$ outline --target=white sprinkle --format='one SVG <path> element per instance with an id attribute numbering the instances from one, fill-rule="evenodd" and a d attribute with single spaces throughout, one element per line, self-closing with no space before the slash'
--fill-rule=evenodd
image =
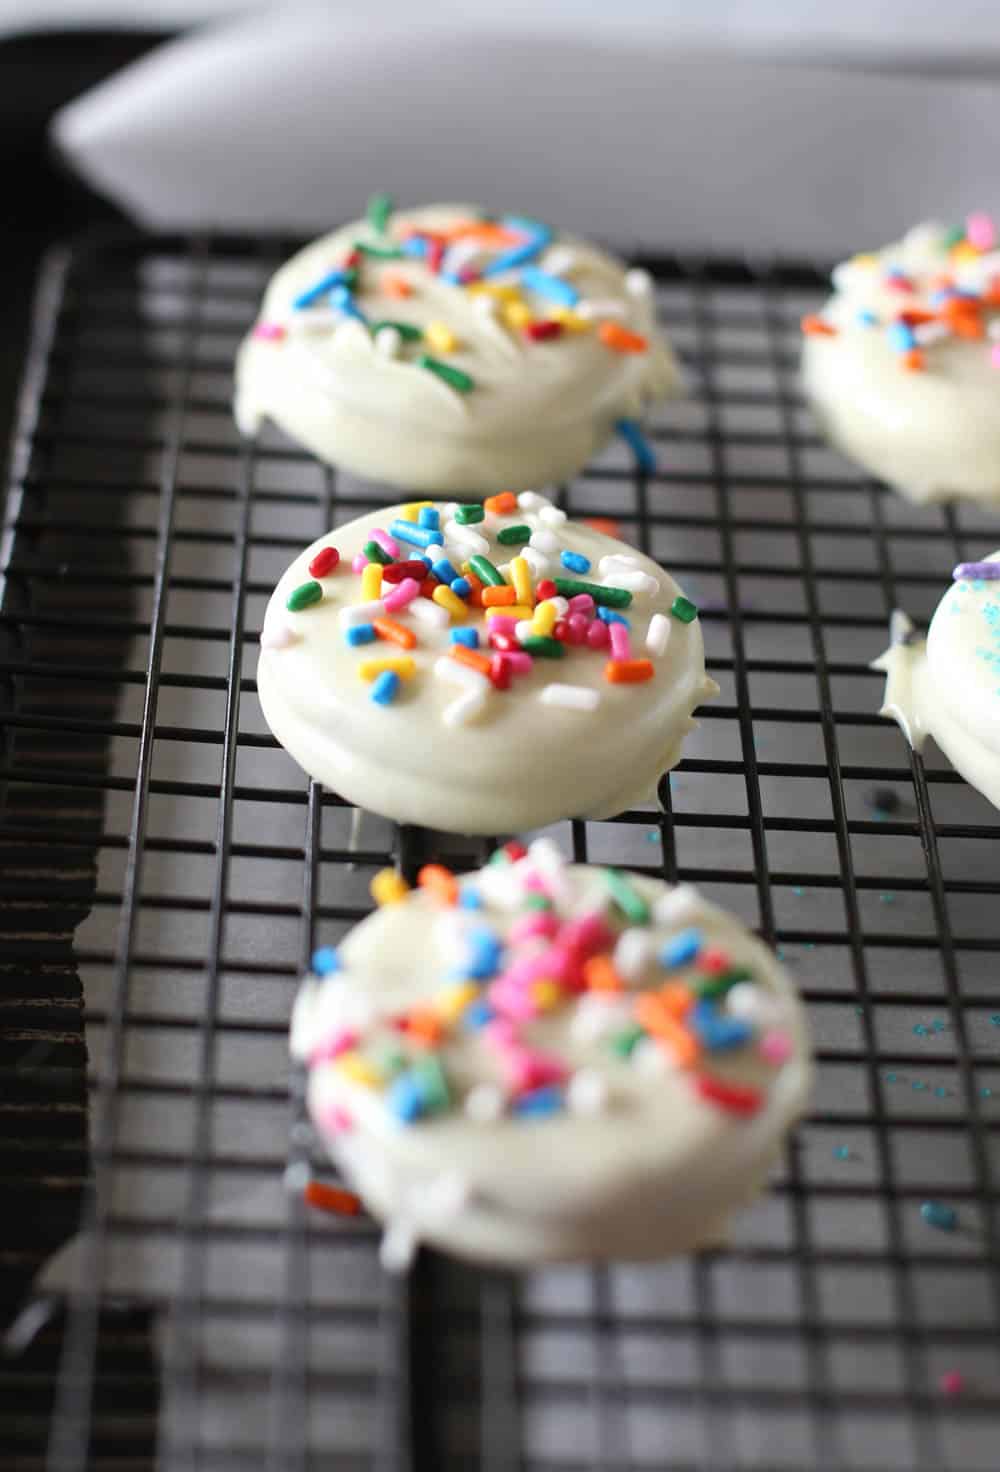
<path id="1" fill-rule="evenodd" d="M 299 637 L 287 623 L 279 619 L 273 619 L 265 624 L 260 636 L 260 644 L 262 649 L 272 649 L 277 650 L 286 648 L 297 641 Z"/>
<path id="2" fill-rule="evenodd" d="M 645 645 L 647 652 L 654 657 L 661 657 L 667 649 L 671 628 L 669 619 L 661 613 L 654 613 L 651 618 L 646 632 Z"/>
<path id="3" fill-rule="evenodd" d="M 472 297 L 473 310 L 484 319 L 494 319 L 499 305 L 495 298 L 487 294 L 480 294 Z"/>
<path id="4" fill-rule="evenodd" d="M 471 723 L 484 710 L 486 699 L 486 690 L 470 692 L 461 696 L 442 711 L 442 720 L 450 727 L 460 726 Z"/>
<path id="5" fill-rule="evenodd" d="M 561 596 L 557 595 L 549 599 L 544 601 L 552 605 L 556 610 L 557 618 L 563 618 L 567 616 L 569 611 L 569 600 Z"/>
<path id="6" fill-rule="evenodd" d="M 578 253 L 567 246 L 556 246 L 547 251 L 542 262 L 542 269 L 548 273 L 559 276 L 569 272 L 575 268 L 579 260 Z"/>
<path id="7" fill-rule="evenodd" d="M 537 492 L 528 490 L 518 494 L 518 505 L 520 509 L 528 511 L 537 510 L 550 504 L 547 498 Z"/>
<path id="8" fill-rule="evenodd" d="M 640 569 L 629 571 L 621 571 L 605 576 L 602 580 L 605 586 L 613 586 L 622 587 L 630 591 L 654 594 L 659 591 L 659 583 L 654 577 Z"/>
<path id="9" fill-rule="evenodd" d="M 406 1218 L 395 1218 L 390 1222 L 382 1236 L 379 1252 L 379 1260 L 384 1270 L 390 1273 L 401 1273 L 407 1270 L 415 1256 L 418 1240 L 414 1225 Z"/>
<path id="10" fill-rule="evenodd" d="M 549 530 L 542 527 L 532 533 L 529 544 L 533 548 L 544 553 L 557 553 L 561 544 L 559 539 Z"/>
<path id="11" fill-rule="evenodd" d="M 444 534 L 446 541 L 452 541 L 467 550 L 472 554 L 488 555 L 490 550 L 490 542 L 473 528 L 450 520 L 444 527 Z"/>
<path id="12" fill-rule="evenodd" d="M 952 336 L 950 327 L 946 323 L 940 322 L 929 322 L 918 325 L 912 329 L 915 341 L 921 346 L 928 346 Z"/>
<path id="13" fill-rule="evenodd" d="M 525 639 L 533 636 L 533 625 L 531 620 L 521 620 L 515 623 L 515 636 L 521 643 Z"/>
<path id="14" fill-rule="evenodd" d="M 367 603 L 350 605 L 340 610 L 338 617 L 339 626 L 343 629 L 347 629 L 356 625 L 364 623 L 369 623 L 376 617 L 384 616 L 386 610 L 383 600 L 378 600 Z"/>
<path id="15" fill-rule="evenodd" d="M 321 332 L 331 332 L 343 321 L 339 312 L 324 308 L 314 309 L 307 311 L 295 311 L 286 324 L 290 335 L 299 336 L 317 334 Z"/>
<path id="16" fill-rule="evenodd" d="M 566 1099 L 570 1111 L 575 1114 L 592 1117 L 603 1113 L 607 1105 L 608 1089 L 604 1078 L 594 1070 L 582 1069 L 574 1073 L 568 1085 Z"/>
<path id="17" fill-rule="evenodd" d="M 468 1182 L 456 1170 L 441 1174 L 411 1189 L 407 1198 L 407 1204 L 412 1213 L 425 1221 L 437 1221 L 457 1215 L 468 1204 L 471 1193 Z"/>
<path id="18" fill-rule="evenodd" d="M 580 301 L 574 309 L 577 314 L 587 320 L 596 320 L 609 317 L 622 318 L 628 314 L 628 307 L 625 303 L 611 299 L 590 300 Z"/>
<path id="19" fill-rule="evenodd" d="M 626 929 L 619 935 L 613 955 L 613 963 L 616 970 L 626 981 L 635 982 L 639 980 L 651 957 L 653 949 L 651 937 L 647 931 L 635 927 Z"/>
<path id="20" fill-rule="evenodd" d="M 566 872 L 566 862 L 558 846 L 553 839 L 545 837 L 534 840 L 530 845 L 528 852 L 531 860 L 546 880 L 552 897 L 559 904 L 570 904 L 575 897 L 574 885 Z"/>
<path id="21" fill-rule="evenodd" d="M 530 545 L 521 549 L 521 555 L 528 564 L 535 578 L 539 578 L 551 570 L 552 565 L 548 557 Z"/>
<path id="22" fill-rule="evenodd" d="M 607 554 L 598 561 L 598 572 L 603 575 L 622 568 L 628 569 L 638 567 L 639 563 L 637 558 L 628 554 Z"/>
<path id="23" fill-rule="evenodd" d="M 473 240 L 458 240 L 449 247 L 441 263 L 441 272 L 454 273 L 460 272 L 480 253 L 482 248 L 480 242 Z M 488 299 L 488 294 L 482 294 Z"/>
<path id="24" fill-rule="evenodd" d="M 548 505 L 540 509 L 539 514 L 539 518 L 542 523 L 549 526 L 558 526 L 563 524 L 568 520 L 567 513 L 562 509 L 553 505 Z"/>
<path id="25" fill-rule="evenodd" d="M 725 999 L 726 1012 L 743 1020 L 761 1025 L 768 1025 L 779 1020 L 779 1009 L 772 998 L 759 986 L 752 981 L 739 982 L 729 990 Z"/>
<path id="26" fill-rule="evenodd" d="M 375 335 L 375 346 L 380 355 L 390 359 L 398 356 L 402 343 L 402 339 L 398 330 L 394 327 L 387 325 L 379 328 Z"/>
<path id="27" fill-rule="evenodd" d="M 1000 318 L 993 318 L 987 325 L 987 336 L 992 340 L 1000 340 Z"/>
<path id="28" fill-rule="evenodd" d="M 589 712 L 597 709 L 601 700 L 601 692 L 593 688 L 557 683 L 550 683 L 542 688 L 538 697 L 542 704 Z"/>
<path id="29" fill-rule="evenodd" d="M 602 995 L 598 993 L 586 993 L 580 1000 L 570 1021 L 570 1034 L 574 1040 L 583 1043 L 596 1042 L 613 1030 L 629 1021 L 631 1016 L 631 1004 L 620 997 Z"/>
<path id="30" fill-rule="evenodd" d="M 406 612 L 430 627 L 446 627 L 450 622 L 450 616 L 447 610 L 440 605 L 419 595 L 406 606 Z"/>
<path id="31" fill-rule="evenodd" d="M 693 885 L 681 884 L 668 890 L 653 902 L 653 918 L 658 924 L 671 925 L 688 923 L 694 918 L 701 903 L 699 894 Z"/>
<path id="32" fill-rule="evenodd" d="M 362 348 L 370 354 L 372 348 L 372 341 L 368 329 L 360 322 L 353 318 L 347 318 L 339 323 L 333 332 L 333 342 L 337 347 Z"/>
<path id="33" fill-rule="evenodd" d="M 500 864 L 486 866 L 477 874 L 476 885 L 486 897 L 490 904 L 504 910 L 512 910 L 519 907 L 523 902 L 525 893 L 520 877 L 513 866 Z"/>
<path id="34" fill-rule="evenodd" d="M 488 689 L 490 683 L 487 677 L 479 671 L 448 656 L 441 656 L 434 662 L 434 671 L 437 676 L 449 682 L 471 690 L 477 690 L 484 687 Z"/>
<path id="35" fill-rule="evenodd" d="M 666 1053 L 652 1038 L 647 1037 L 637 1043 L 630 1056 L 631 1063 L 644 1077 L 657 1077 L 677 1070 Z"/>
<path id="36" fill-rule="evenodd" d="M 464 1103 L 464 1111 L 466 1116 L 478 1123 L 490 1123 L 501 1117 L 504 1111 L 505 1099 L 502 1090 L 494 1084 L 484 1083 L 473 1087 L 466 1096 Z"/>
<path id="37" fill-rule="evenodd" d="M 630 295 L 638 297 L 646 297 L 652 292 L 652 279 L 648 272 L 639 268 L 632 268 L 625 273 L 625 286 Z"/>

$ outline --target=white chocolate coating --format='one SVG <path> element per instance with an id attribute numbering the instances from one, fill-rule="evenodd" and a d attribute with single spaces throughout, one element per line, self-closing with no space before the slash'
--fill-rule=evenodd
<path id="1" fill-rule="evenodd" d="M 961 775 L 1000 808 L 1000 580 L 961 580 L 954 582 L 939 602 L 925 640 L 916 637 L 909 619 L 900 612 L 893 616 L 891 646 L 872 666 L 887 673 L 885 699 L 880 713 L 897 721 L 911 745 L 919 751 L 930 734 Z M 983 560 L 1000 562 L 1000 551 Z"/>
<path id="2" fill-rule="evenodd" d="M 616 419 L 639 417 L 647 403 L 680 391 L 681 378 L 674 358 L 656 326 L 651 281 L 641 272 L 628 272 L 612 257 L 572 237 L 556 236 L 532 264 L 561 277 L 581 294 L 571 329 L 552 341 L 528 341 L 522 329 L 506 324 L 502 299 L 443 279 L 421 259 L 363 260 L 354 299 L 370 324 L 389 320 L 426 328 L 432 322 L 449 328 L 458 342 L 453 351 L 437 352 L 431 343 L 401 343 L 395 333 L 372 333 L 321 302 L 296 310 L 294 300 L 346 257 L 355 241 L 386 244 L 364 220 L 314 242 L 277 271 L 265 294 L 259 322 L 277 331 L 271 338 L 249 335 L 240 348 L 236 368 L 236 418 L 242 432 L 253 435 L 266 416 L 323 460 L 367 477 L 421 492 L 453 492 L 467 497 L 557 481 L 574 475 L 611 436 Z M 442 230 L 482 213 L 473 207 L 443 205 L 393 214 L 388 239 L 398 242 L 409 227 Z M 600 341 L 600 321 L 611 319 L 648 340 L 645 352 L 619 353 Z M 419 352 L 429 352 L 475 380 L 470 392 L 459 392 L 416 363 Z M 553 317 L 553 304 L 524 287 L 521 298 L 537 321 Z M 393 296 L 382 286 L 386 271 L 413 289 L 405 299 Z M 494 286 L 517 287 L 518 269 L 490 278 Z M 483 253 L 470 256 L 471 267 L 490 258 Z"/>
<path id="3" fill-rule="evenodd" d="M 604 675 L 609 651 L 571 647 L 562 659 L 537 658 L 529 672 L 514 676 L 509 690 L 487 688 L 481 707 L 467 724 L 450 724 L 454 705 L 465 693 L 451 659 L 444 674 L 436 668 L 450 646 L 451 624 L 440 627 L 420 621 L 411 607 L 395 616 L 417 635 L 414 677 L 404 681 L 394 705 L 378 706 L 357 670 L 364 659 L 403 652 L 382 641 L 357 648 L 346 645 L 341 613 L 361 600 L 360 576 L 351 571 L 351 560 L 378 526 L 387 531 L 403 507 L 372 513 L 322 538 L 297 557 L 275 588 L 265 616 L 257 680 L 262 709 L 274 735 L 307 771 L 349 801 L 393 819 L 454 832 L 504 834 L 534 828 L 570 816 L 609 817 L 652 796 L 660 776 L 678 762 L 694 709 L 719 691 L 706 672 L 699 622 L 682 623 L 669 613 L 679 588 L 669 574 L 639 552 L 580 523 L 543 520 L 562 515 L 541 497 L 525 494 L 532 507 L 504 515 L 492 513 L 470 531 L 485 535 L 493 562 L 503 564 L 522 549 L 498 544 L 497 533 L 506 526 L 525 525 L 554 553 L 528 549 L 549 568 L 542 577 L 575 576 L 560 565 L 560 549 L 583 553 L 593 565 L 585 580 L 601 583 L 600 559 L 613 555 L 633 559 L 622 577 L 650 579 L 627 607 L 633 655 L 646 658 L 646 630 L 657 612 L 670 622 L 664 653 L 652 657 L 653 677 L 643 684 L 609 684 Z M 322 580 L 323 601 L 296 614 L 286 611 L 288 594 L 309 579 L 308 565 L 321 547 L 333 544 L 342 553 L 338 570 Z M 552 685 L 574 687 L 594 709 L 550 704 Z M 462 628 L 475 628 L 485 645 L 488 625 L 482 608 L 471 608 Z M 446 532 L 445 552 L 456 568 L 466 555 Z"/>
<path id="4" fill-rule="evenodd" d="M 827 438 L 837 449 L 916 502 L 935 502 L 963 496 L 983 502 L 1000 502 L 1000 367 L 993 364 L 990 325 L 998 320 L 999 298 L 989 293 L 992 280 L 1000 274 L 1000 252 L 948 249 L 944 227 L 931 224 L 912 229 L 899 244 L 842 263 L 833 274 L 835 292 L 822 309 L 821 318 L 836 329 L 836 336 L 808 335 L 804 342 L 802 367 L 804 391 Z M 957 336 L 941 316 L 942 300 L 936 296 L 942 277 L 950 277 L 956 288 L 985 296 L 982 313 L 983 339 Z M 936 320 L 914 325 L 916 345 L 924 359 L 923 371 L 908 371 L 887 330 L 902 312 L 914 310 L 935 312 Z M 892 289 L 888 270 L 897 266 L 912 290 Z M 861 313 L 872 313 L 878 323 L 862 321 Z"/>
<path id="5" fill-rule="evenodd" d="M 652 908 L 648 924 L 630 924 L 608 901 L 606 871 L 594 867 L 545 865 L 559 881 L 559 921 L 597 911 L 626 938 L 610 945 L 645 957 L 610 1003 L 593 991 L 567 995 L 554 1010 L 516 1025 L 517 1043 L 561 1062 L 565 1070 L 562 1105 L 541 1119 L 517 1114 L 517 1091 L 489 1034 L 458 1019 L 435 1046 L 451 1097 L 445 1110 L 406 1122 L 394 1111 L 389 1074 L 369 1085 L 349 1076 L 331 1044 L 346 1028 L 354 1032 L 353 1051 L 384 1069 L 384 1047 L 405 1049 L 408 1065 L 421 1055 L 388 1020 L 417 1006 L 434 1008 L 461 952 L 466 928 L 485 926 L 505 942 L 501 968 L 516 965 L 524 950 L 510 947 L 510 931 L 525 915 L 514 876 L 536 860 L 534 844 L 527 857 L 498 875 L 486 869 L 461 880 L 486 902 L 482 909 L 448 908 L 422 890 L 378 911 L 352 930 L 338 949 L 343 971 L 322 979 L 306 978 L 295 1005 L 290 1043 L 295 1057 L 312 1062 L 307 1097 L 312 1118 L 337 1164 L 374 1214 L 388 1224 L 387 1247 L 423 1240 L 460 1255 L 510 1264 L 611 1257 L 649 1260 L 724 1241 L 732 1211 L 758 1193 L 789 1129 L 803 1111 L 812 1079 L 805 1019 L 793 985 L 772 954 L 731 917 L 684 886 L 673 890 L 656 879 L 627 875 L 627 882 Z M 752 975 L 719 1004 L 721 1016 L 750 1020 L 749 1041 L 732 1051 L 708 1051 L 684 1068 L 650 1035 L 625 1055 L 613 1043 L 638 995 L 673 981 L 693 985 L 697 962 L 665 973 L 658 958 L 666 940 L 695 928 L 704 947 L 721 948 L 732 968 L 747 968 Z M 730 1085 L 759 1091 L 754 1113 L 739 1116 L 698 1094 L 697 1077 L 706 1072 Z"/>

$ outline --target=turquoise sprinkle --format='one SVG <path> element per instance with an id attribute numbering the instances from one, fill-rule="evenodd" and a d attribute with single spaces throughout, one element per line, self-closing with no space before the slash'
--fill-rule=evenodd
<path id="1" fill-rule="evenodd" d="M 932 1201 L 925 1201 L 920 1208 L 920 1215 L 925 1223 L 940 1230 L 950 1232 L 955 1230 L 958 1224 L 958 1215 L 955 1209 L 943 1203 Z"/>

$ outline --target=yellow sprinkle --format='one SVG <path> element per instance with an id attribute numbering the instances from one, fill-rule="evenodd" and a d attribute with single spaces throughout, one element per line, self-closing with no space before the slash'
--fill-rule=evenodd
<path id="1" fill-rule="evenodd" d="M 559 306 L 552 306 L 547 313 L 549 317 L 560 322 L 567 332 L 576 333 L 586 332 L 592 330 L 593 323 L 580 316 L 570 308 Z"/>
<path id="2" fill-rule="evenodd" d="M 512 605 L 487 607 L 484 611 L 487 620 L 500 616 L 513 618 L 519 621 L 531 619 L 534 611 L 529 605 L 516 604 Z"/>
<path id="3" fill-rule="evenodd" d="M 553 600 L 549 599 L 538 604 L 534 611 L 532 619 L 532 635 L 550 636 L 558 618 L 558 610 Z"/>
<path id="4" fill-rule="evenodd" d="M 523 329 L 532 319 L 531 309 L 524 303 L 520 301 L 510 301 L 503 304 L 502 311 L 502 316 L 506 325 L 513 330 Z"/>
<path id="5" fill-rule="evenodd" d="M 419 513 L 422 508 L 433 506 L 433 502 L 426 500 L 405 504 L 402 508 L 401 519 L 414 523 L 418 522 L 419 518 Z"/>
<path id="6" fill-rule="evenodd" d="M 855 266 L 867 268 L 875 268 L 879 263 L 879 256 L 875 253 L 860 253 L 851 258 L 851 264 Z"/>
<path id="7" fill-rule="evenodd" d="M 510 580 L 515 590 L 519 603 L 525 605 L 530 605 L 533 598 L 533 591 L 532 578 L 530 566 L 523 556 L 519 556 L 512 559 L 509 565 Z"/>
<path id="8" fill-rule="evenodd" d="M 361 573 L 361 602 L 371 602 L 379 599 L 381 594 L 382 578 L 382 566 L 377 563 L 368 563 Z"/>
<path id="9" fill-rule="evenodd" d="M 405 899 L 410 888 L 406 881 L 390 866 L 381 870 L 375 875 L 370 884 L 370 892 L 377 905 L 382 906 L 399 902 Z"/>
<path id="10" fill-rule="evenodd" d="M 424 329 L 424 337 L 427 343 L 433 351 L 447 354 L 455 351 L 459 345 L 457 336 L 448 325 L 438 320 L 427 325 Z"/>
<path id="11" fill-rule="evenodd" d="M 448 1024 L 456 1022 L 467 1007 L 480 996 L 480 989 L 474 982 L 464 982 L 443 988 L 434 995 L 434 1007 L 439 1017 Z"/>
<path id="12" fill-rule="evenodd" d="M 376 1088 L 382 1085 L 383 1077 L 379 1070 L 368 1060 L 356 1052 L 346 1052 L 334 1061 L 334 1068 L 353 1082 L 368 1088 Z"/>
<path id="13" fill-rule="evenodd" d="M 499 284 L 484 282 L 470 283 L 466 288 L 470 294 L 487 294 L 505 302 L 521 302 L 520 288 L 512 284 Z"/>
<path id="14" fill-rule="evenodd" d="M 404 680 L 412 677 L 416 668 L 415 660 L 410 655 L 385 655 L 363 659 L 357 667 L 360 678 L 366 681 L 373 681 L 377 676 L 386 671 L 392 671 Z"/>
<path id="15" fill-rule="evenodd" d="M 532 996 L 535 1003 L 542 1011 L 550 1011 L 557 1007 L 563 999 L 563 993 L 561 988 L 554 980 L 546 979 L 539 979 L 532 985 Z"/>
<path id="16" fill-rule="evenodd" d="M 950 251 L 951 260 L 957 263 L 976 261 L 981 253 L 979 249 L 965 240 L 956 244 Z"/>
<path id="17" fill-rule="evenodd" d="M 442 584 L 434 588 L 432 595 L 433 601 L 446 609 L 454 622 L 462 622 L 466 619 L 468 612 L 468 606 L 450 589 Z"/>

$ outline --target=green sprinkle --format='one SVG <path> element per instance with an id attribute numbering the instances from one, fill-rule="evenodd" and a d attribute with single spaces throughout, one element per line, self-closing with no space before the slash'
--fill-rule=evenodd
<path id="1" fill-rule="evenodd" d="M 396 331 L 402 340 L 411 342 L 420 340 L 423 336 L 422 329 L 412 324 L 390 319 L 384 319 L 372 323 L 370 328 L 372 335 L 376 335 L 379 331 L 390 328 Z"/>
<path id="2" fill-rule="evenodd" d="M 621 871 L 608 867 L 604 872 L 605 879 L 613 901 L 622 911 L 631 923 L 640 925 L 648 923 L 650 918 L 650 907 Z"/>
<path id="3" fill-rule="evenodd" d="M 421 354 L 417 360 L 417 365 L 433 373 L 458 392 L 464 393 L 470 391 L 475 385 L 474 378 L 459 369 L 451 366 L 428 354 Z"/>
<path id="4" fill-rule="evenodd" d="M 610 1040 L 612 1049 L 623 1058 L 628 1058 L 636 1046 L 646 1035 L 644 1029 L 637 1024 L 632 1024 L 624 1030 L 614 1035 Z"/>
<path id="5" fill-rule="evenodd" d="M 382 566 L 387 566 L 394 560 L 379 544 L 372 540 L 366 543 L 363 548 L 363 553 L 370 563 L 377 563 Z"/>
<path id="6" fill-rule="evenodd" d="M 406 1054 L 400 1049 L 390 1044 L 374 1052 L 373 1061 L 381 1073 L 388 1077 L 392 1077 L 404 1069 L 408 1062 Z"/>
<path id="7" fill-rule="evenodd" d="M 948 249 L 964 241 L 966 233 L 964 226 L 954 226 L 947 230 L 942 237 L 942 244 L 944 248 Z"/>
<path id="8" fill-rule="evenodd" d="M 393 209 L 393 199 L 386 193 L 376 193 L 369 198 L 366 209 L 366 217 L 370 225 L 380 234 L 384 234 Z"/>
<path id="9" fill-rule="evenodd" d="M 698 608 L 694 603 L 683 595 L 677 595 L 673 601 L 670 612 L 677 619 L 683 623 L 690 624 L 698 615 Z"/>
<path id="10" fill-rule="evenodd" d="M 530 636 L 520 641 L 520 646 L 523 651 L 531 655 L 549 658 L 561 658 L 566 656 L 566 646 L 558 640 L 548 636 Z"/>
<path id="11" fill-rule="evenodd" d="M 548 911 L 552 909 L 552 901 L 543 895 L 538 894 L 534 894 L 529 896 L 525 902 L 525 908 L 531 911 Z"/>
<path id="12" fill-rule="evenodd" d="M 417 1078 L 424 1106 L 431 1113 L 441 1112 L 450 1106 L 451 1097 L 439 1057 L 432 1053 L 415 1063 L 413 1071 Z"/>
<path id="13" fill-rule="evenodd" d="M 455 513 L 456 522 L 463 525 L 477 524 L 483 521 L 485 517 L 484 507 L 480 504 L 462 504 L 457 507 Z"/>
<path id="14" fill-rule="evenodd" d="M 557 577 L 553 580 L 559 594 L 568 598 L 583 594 L 589 594 L 597 605 L 615 608 L 624 608 L 631 604 L 633 596 L 631 592 L 625 589 L 595 584 L 581 580 Z"/>
<path id="15" fill-rule="evenodd" d="M 286 608 L 290 611 L 300 611 L 322 600 L 323 596 L 323 589 L 319 582 L 312 580 L 296 587 L 289 595 L 286 601 Z"/>
<path id="16" fill-rule="evenodd" d="M 531 528 L 525 525 L 517 525 L 505 528 L 499 531 L 497 536 L 498 542 L 504 545 L 521 545 L 528 542 L 532 534 Z"/>
<path id="17" fill-rule="evenodd" d="M 716 975 L 697 975 L 691 983 L 701 998 L 714 998 L 724 995 L 734 986 L 741 982 L 754 980 L 753 974 L 747 968 L 738 968 Z"/>
<path id="18" fill-rule="evenodd" d="M 993 1089 L 988 1086 L 983 1086 L 980 1090 L 980 1096 L 984 1098 L 992 1097 Z"/>
<path id="19" fill-rule="evenodd" d="M 475 553 L 469 560 L 469 567 L 483 583 L 489 586 L 506 586 L 503 576 L 492 562 L 487 557 Z"/>
<path id="20" fill-rule="evenodd" d="M 398 260 L 403 258 L 404 254 L 397 246 L 378 246 L 360 241 L 354 241 L 354 249 L 368 257 L 380 260 Z"/>

